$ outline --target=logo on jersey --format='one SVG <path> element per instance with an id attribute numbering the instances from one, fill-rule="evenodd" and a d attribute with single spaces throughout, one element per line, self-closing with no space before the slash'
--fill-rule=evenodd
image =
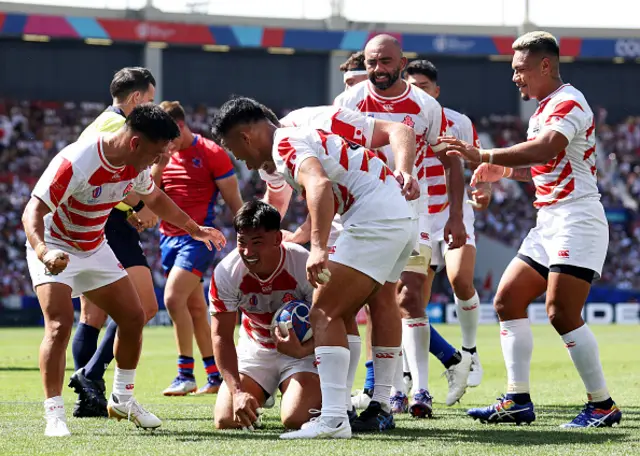
<path id="1" fill-rule="evenodd" d="M 568 259 L 570 255 L 569 254 L 569 250 L 567 249 L 563 250 L 559 250 L 558 253 L 558 257 L 561 258 L 566 258 Z"/>
<path id="2" fill-rule="evenodd" d="M 202 168 L 202 161 L 200 158 L 196 157 L 192 158 L 192 163 L 195 168 Z"/>
<path id="3" fill-rule="evenodd" d="M 381 359 L 392 359 L 394 358 L 394 354 L 392 353 L 388 353 L 388 352 L 386 353 L 376 353 L 376 358 Z"/>
<path id="4" fill-rule="evenodd" d="M 249 300 L 249 305 L 255 307 L 257 304 L 257 297 L 254 295 L 252 295 Z"/>
<path id="5" fill-rule="evenodd" d="M 431 239 L 430 238 L 429 234 L 425 232 L 421 232 L 420 234 L 420 238 L 427 241 Z"/>
<path id="6" fill-rule="evenodd" d="M 124 189 L 123 193 L 123 197 L 128 195 L 131 191 L 133 188 L 133 183 L 129 182 L 125 189 Z"/>
<path id="7" fill-rule="evenodd" d="M 568 348 L 572 348 L 576 346 L 576 342 L 574 341 L 569 341 L 567 342 L 566 342 L 565 346 L 568 350 Z"/>
<path id="8" fill-rule="evenodd" d="M 290 293 L 286 293 L 283 297 L 282 300 L 283 303 L 287 303 L 296 299 L 294 295 Z"/>
<path id="9" fill-rule="evenodd" d="M 272 291 L 272 284 L 266 284 L 261 287 L 261 290 L 263 294 L 270 294 Z"/>
<path id="10" fill-rule="evenodd" d="M 117 171 L 116 173 L 112 174 L 111 179 L 111 181 L 116 182 L 120 180 L 121 176 Z"/>
<path id="11" fill-rule="evenodd" d="M 408 115 L 406 115 L 402 121 L 402 123 L 410 127 L 414 127 L 415 125 L 415 123 L 412 118 Z"/>
<path id="12" fill-rule="evenodd" d="M 92 196 L 95 200 L 96 199 L 101 195 L 102 191 L 102 188 L 103 187 L 99 186 L 93 189 Z"/>
<path id="13" fill-rule="evenodd" d="M 392 104 L 384 104 L 383 107 L 385 110 L 390 112 L 394 110 L 394 105 Z"/>
<path id="14" fill-rule="evenodd" d="M 121 264 L 123 263 L 119 263 L 116 265 L 120 268 L 119 269 L 123 270 L 125 269 L 123 265 Z"/>

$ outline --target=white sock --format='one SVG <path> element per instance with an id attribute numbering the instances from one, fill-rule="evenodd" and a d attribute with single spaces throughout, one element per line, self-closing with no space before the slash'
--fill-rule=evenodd
<path id="1" fill-rule="evenodd" d="M 455 296 L 456 309 L 462 332 L 462 347 L 470 349 L 476 347 L 476 338 L 479 319 L 480 304 L 477 290 L 469 300 L 462 300 Z"/>
<path id="2" fill-rule="evenodd" d="M 134 369 L 127 370 L 116 367 L 115 370 L 113 384 L 113 394 L 117 399 L 119 403 L 127 402 L 133 395 L 136 370 Z"/>
<path id="3" fill-rule="evenodd" d="M 46 399 L 44 402 L 45 416 L 52 416 L 65 417 L 65 413 L 64 402 L 62 396 L 57 396 Z"/>
<path id="4" fill-rule="evenodd" d="M 348 411 L 352 410 L 351 397 L 351 393 L 355 379 L 357 369 L 359 365 L 361 353 L 361 338 L 357 335 L 347 335 L 348 345 L 349 345 L 350 357 L 346 387 L 346 401 L 345 403 Z"/>
<path id="5" fill-rule="evenodd" d="M 500 322 L 501 345 L 506 367 L 508 379 L 507 393 L 529 393 L 530 366 L 531 362 L 533 347 L 533 337 L 530 323 L 528 318 L 519 319 Z"/>
<path id="6" fill-rule="evenodd" d="M 405 359 L 402 348 L 399 352 L 399 358 L 396 362 L 396 367 L 393 379 L 391 393 L 390 395 L 393 396 L 399 392 L 407 396 L 406 385 L 403 378 Z M 408 373 L 408 366 L 407 371 Z"/>
<path id="7" fill-rule="evenodd" d="M 350 354 L 347 348 L 339 346 L 320 346 L 315 348 L 316 362 L 320 379 L 321 392 L 322 398 L 321 417 L 324 423 L 332 427 L 337 427 L 343 421 L 347 419 L 345 405 L 346 386 L 350 360 Z"/>
<path id="8" fill-rule="evenodd" d="M 403 347 L 402 354 L 402 365 L 401 365 L 403 374 L 404 372 L 411 373 L 409 365 L 407 361 L 407 357 L 405 353 L 404 354 L 404 349 Z"/>
<path id="9" fill-rule="evenodd" d="M 390 400 L 392 384 L 397 370 L 400 366 L 400 359 L 401 347 L 386 347 L 374 346 L 372 349 L 374 368 L 375 380 L 374 390 L 372 400 L 379 402 L 386 411 L 390 411 Z"/>
<path id="10" fill-rule="evenodd" d="M 568 333 L 561 336 L 573 362 L 581 377 L 586 389 L 589 402 L 600 402 L 609 399 L 610 395 L 607 388 L 599 355 L 598 345 L 594 335 L 586 323 L 584 325 Z"/>
<path id="11" fill-rule="evenodd" d="M 413 382 L 413 391 L 417 391 L 420 389 L 428 390 L 428 378 L 429 366 L 430 330 L 428 317 L 410 319 L 403 319 L 402 343 L 407 362 L 409 366 Z"/>

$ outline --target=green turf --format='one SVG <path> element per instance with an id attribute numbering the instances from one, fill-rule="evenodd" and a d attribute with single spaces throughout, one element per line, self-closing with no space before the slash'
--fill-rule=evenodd
<path id="1" fill-rule="evenodd" d="M 446 392 L 446 380 L 439 375 L 444 368 L 432 356 L 430 386 L 435 398 L 435 419 L 416 421 L 404 415 L 397 419 L 397 429 L 390 433 L 356 437 L 349 441 L 278 441 L 281 429 L 276 408 L 267 411 L 264 421 L 266 429 L 254 432 L 215 432 L 212 427 L 213 397 L 164 398 L 159 392 L 173 379 L 175 367 L 175 349 L 170 328 L 150 328 L 146 330 L 143 355 L 136 382 L 137 399 L 164 420 L 163 427 L 154 433 L 139 431 L 130 423 L 98 419 L 68 419 L 73 436 L 65 439 L 47 439 L 43 437 L 42 396 L 37 359 L 42 329 L 0 329 L 0 454 L 15 455 L 52 454 L 102 455 L 106 454 L 135 455 L 225 455 L 314 454 L 348 455 L 417 454 L 442 455 L 533 455 L 603 454 L 640 455 L 640 333 L 637 326 L 593 327 L 599 342 L 605 371 L 611 391 L 624 413 L 622 426 L 612 429 L 582 431 L 558 429 L 558 425 L 573 418 L 585 400 L 582 385 L 558 336 L 548 327 L 534 326 L 535 347 L 532 369 L 533 396 L 537 407 L 537 420 L 532 426 L 482 425 L 465 417 L 464 411 L 468 406 L 487 405 L 504 390 L 505 376 L 497 327 L 480 327 L 478 344 L 485 369 L 484 381 L 480 387 L 468 391 L 460 405 L 448 409 L 443 403 Z M 459 342 L 459 327 L 442 325 L 439 329 L 450 341 Z M 68 417 L 75 397 L 66 387 L 64 393 Z M 196 376 L 201 382 L 204 378 L 204 369 L 197 364 Z M 72 362 L 69 349 L 67 375 L 71 373 Z M 364 372 L 361 368 L 356 385 L 361 385 Z M 107 386 L 112 381 L 111 369 L 107 377 Z"/>

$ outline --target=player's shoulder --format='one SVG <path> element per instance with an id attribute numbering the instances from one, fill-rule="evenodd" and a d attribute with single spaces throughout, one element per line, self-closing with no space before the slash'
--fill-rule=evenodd
<path id="1" fill-rule="evenodd" d="M 317 136 L 316 129 L 308 126 L 298 126 L 286 127 L 277 128 L 274 138 L 274 147 L 278 147 L 284 142 L 289 141 L 293 139 L 305 142 L 312 140 Z"/>
<path id="2" fill-rule="evenodd" d="M 309 255 L 309 251 L 302 246 L 298 244 L 289 242 L 283 242 L 282 245 L 289 256 L 290 254 L 292 258 L 299 259 L 303 259 L 305 262 Z"/>
<path id="3" fill-rule="evenodd" d="M 407 84 L 409 85 L 409 91 L 408 96 L 419 104 L 422 109 L 426 111 L 431 111 L 435 109 L 439 111 L 442 109 L 440 103 L 434 98 L 426 92 L 411 84 Z"/>
<path id="4" fill-rule="evenodd" d="M 585 112 L 590 112 L 591 110 L 586 98 L 582 92 L 570 84 L 563 84 L 555 93 L 550 96 L 549 105 L 552 109 L 562 103 L 566 106 L 571 105 L 578 105 L 581 110 Z"/>
<path id="5" fill-rule="evenodd" d="M 446 107 L 443 107 L 443 110 L 448 121 L 450 125 L 459 125 L 463 127 L 472 127 L 472 121 L 467 115 Z"/>
<path id="6" fill-rule="evenodd" d="M 242 277 L 246 271 L 246 267 L 242 261 L 238 250 L 236 247 L 222 259 L 215 268 L 214 275 L 216 280 L 224 280 L 228 282 Z"/>
<path id="7" fill-rule="evenodd" d="M 281 127 L 299 127 L 310 126 L 315 122 L 325 120 L 331 118 L 340 108 L 335 106 L 327 105 L 322 106 L 304 107 L 292 111 L 280 120 Z"/>
<path id="8" fill-rule="evenodd" d="M 368 91 L 368 87 L 369 81 L 365 80 L 357 84 L 346 90 L 340 94 L 335 98 L 334 105 L 339 106 L 343 106 L 350 107 L 356 104 L 366 97 Z"/>
<path id="9" fill-rule="evenodd" d="M 201 148 L 208 152 L 215 153 L 226 153 L 223 148 L 216 143 L 212 140 L 200 135 L 197 141 Z"/>

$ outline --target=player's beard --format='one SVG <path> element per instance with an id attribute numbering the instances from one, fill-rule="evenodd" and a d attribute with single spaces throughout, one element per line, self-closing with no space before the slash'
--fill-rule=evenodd
<path id="1" fill-rule="evenodd" d="M 374 72 L 370 73 L 369 78 L 370 82 L 379 90 L 386 90 L 390 88 L 400 77 L 400 69 L 396 69 L 393 73 L 383 72 Z M 376 80 L 376 76 L 383 76 L 387 76 L 387 80 L 382 82 Z"/>

